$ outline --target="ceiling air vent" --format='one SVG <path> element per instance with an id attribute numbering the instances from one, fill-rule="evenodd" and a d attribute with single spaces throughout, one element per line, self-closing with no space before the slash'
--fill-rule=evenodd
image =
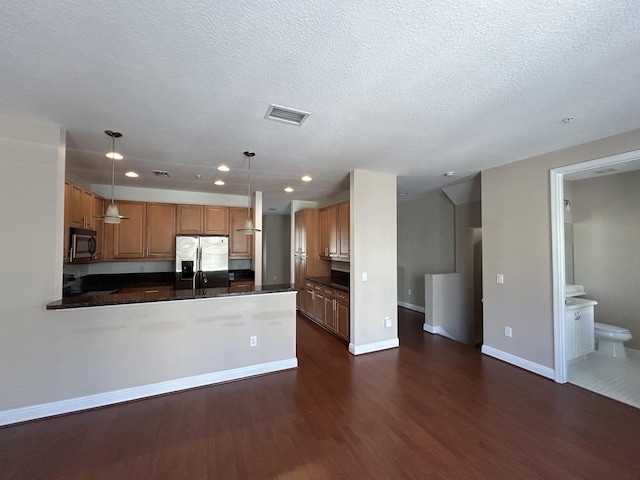
<path id="1" fill-rule="evenodd" d="M 168 178 L 170 176 L 168 172 L 167 171 L 159 170 L 153 170 L 154 175 L 160 177 Z"/>
<path id="2" fill-rule="evenodd" d="M 271 104 L 268 109 L 265 115 L 265 118 L 284 122 L 297 125 L 301 125 L 307 118 L 310 114 L 307 112 L 296 110 Z"/>

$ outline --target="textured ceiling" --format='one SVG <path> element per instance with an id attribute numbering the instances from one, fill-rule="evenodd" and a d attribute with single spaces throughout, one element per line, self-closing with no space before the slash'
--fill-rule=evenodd
<path id="1" fill-rule="evenodd" d="M 124 132 L 119 148 L 126 158 L 117 164 L 117 184 L 238 194 L 246 194 L 246 164 L 242 151 L 253 149 L 252 184 L 264 193 L 264 205 L 283 211 L 289 199 L 312 200 L 345 189 L 348 172 L 356 168 L 398 174 L 398 190 L 414 195 L 452 183 L 487 168 L 640 127 L 640 34 L 640 4 L 637 0 L 505 1 L 393 1 L 331 0 L 320 2 L 295 0 L 211 2 L 144 0 L 78 0 L 52 1 L 4 0 L 0 22 L 0 112 L 57 122 L 67 130 L 67 168 L 90 183 L 110 183 L 110 166 L 104 155 L 110 144 L 103 130 L 114 129 Z M 301 127 L 262 118 L 271 103 L 312 113 Z M 153 177 L 151 169 L 169 170 L 170 179 Z M 141 174 L 135 181 L 121 176 L 129 168 Z M 223 162 L 233 170 L 221 175 L 214 168 Z M 211 185 L 217 177 L 228 182 L 223 188 Z M 299 179 L 309 173 L 315 181 L 304 185 Z M 281 190 L 289 184 L 297 190 L 288 196 Z M 458 176 L 445 179 L 442 172 L 455 170 Z M 570 116 L 576 119 L 567 125 L 560 120 Z"/>

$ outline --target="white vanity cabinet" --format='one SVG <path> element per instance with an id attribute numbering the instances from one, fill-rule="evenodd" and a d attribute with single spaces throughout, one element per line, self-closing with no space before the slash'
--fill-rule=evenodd
<path id="1" fill-rule="evenodd" d="M 589 300 L 577 299 L 584 302 L 575 303 L 566 307 L 564 320 L 565 326 L 565 340 L 566 360 L 568 361 L 585 355 L 594 351 L 594 306 L 597 302 Z"/>

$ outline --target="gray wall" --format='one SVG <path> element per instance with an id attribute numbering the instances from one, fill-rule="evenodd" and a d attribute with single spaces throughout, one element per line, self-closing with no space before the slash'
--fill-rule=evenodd
<path id="1" fill-rule="evenodd" d="M 595 311 L 595 320 L 629 328 L 634 338 L 625 345 L 640 350 L 640 171 L 636 171 L 572 182 L 573 198 L 572 207 L 574 235 L 574 261 L 575 283 L 584 285 L 588 298 L 598 301 Z"/>
<path id="2" fill-rule="evenodd" d="M 504 353 L 550 368 L 554 366 L 550 193 L 550 169 L 640 149 L 640 129 L 487 170 L 482 172 L 482 200 L 484 345 Z M 504 337 L 504 325 L 512 326 L 513 338 Z M 496 284 L 496 273 L 504 273 L 504 285 Z"/>
<path id="3" fill-rule="evenodd" d="M 288 215 L 265 215 L 263 218 L 263 266 L 264 272 L 263 279 L 263 283 L 268 285 L 270 284 L 291 283 L 290 269 L 291 230 L 291 217 Z"/>
<path id="4" fill-rule="evenodd" d="M 398 304 L 409 307 L 425 308 L 425 293 L 424 274 L 429 273 L 449 273 L 454 271 L 454 205 L 442 191 L 438 190 L 419 197 L 413 200 L 409 200 L 399 203 L 397 211 L 398 251 L 397 265 L 398 273 Z M 407 292 L 411 289 L 411 295 Z"/>

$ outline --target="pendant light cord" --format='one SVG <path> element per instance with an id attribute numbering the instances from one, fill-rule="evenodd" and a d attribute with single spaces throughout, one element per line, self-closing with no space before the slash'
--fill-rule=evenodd
<path id="1" fill-rule="evenodd" d="M 112 174 L 111 195 L 111 202 L 112 206 L 115 202 L 114 201 L 114 195 L 115 173 L 115 151 L 116 153 L 115 146 L 115 136 L 112 136 L 112 168 Z"/>
<path id="2" fill-rule="evenodd" d="M 247 218 L 250 218 L 250 214 L 251 200 L 250 196 L 251 188 L 250 172 L 251 170 L 251 156 L 249 156 L 248 159 L 248 201 L 247 214 Z"/>

